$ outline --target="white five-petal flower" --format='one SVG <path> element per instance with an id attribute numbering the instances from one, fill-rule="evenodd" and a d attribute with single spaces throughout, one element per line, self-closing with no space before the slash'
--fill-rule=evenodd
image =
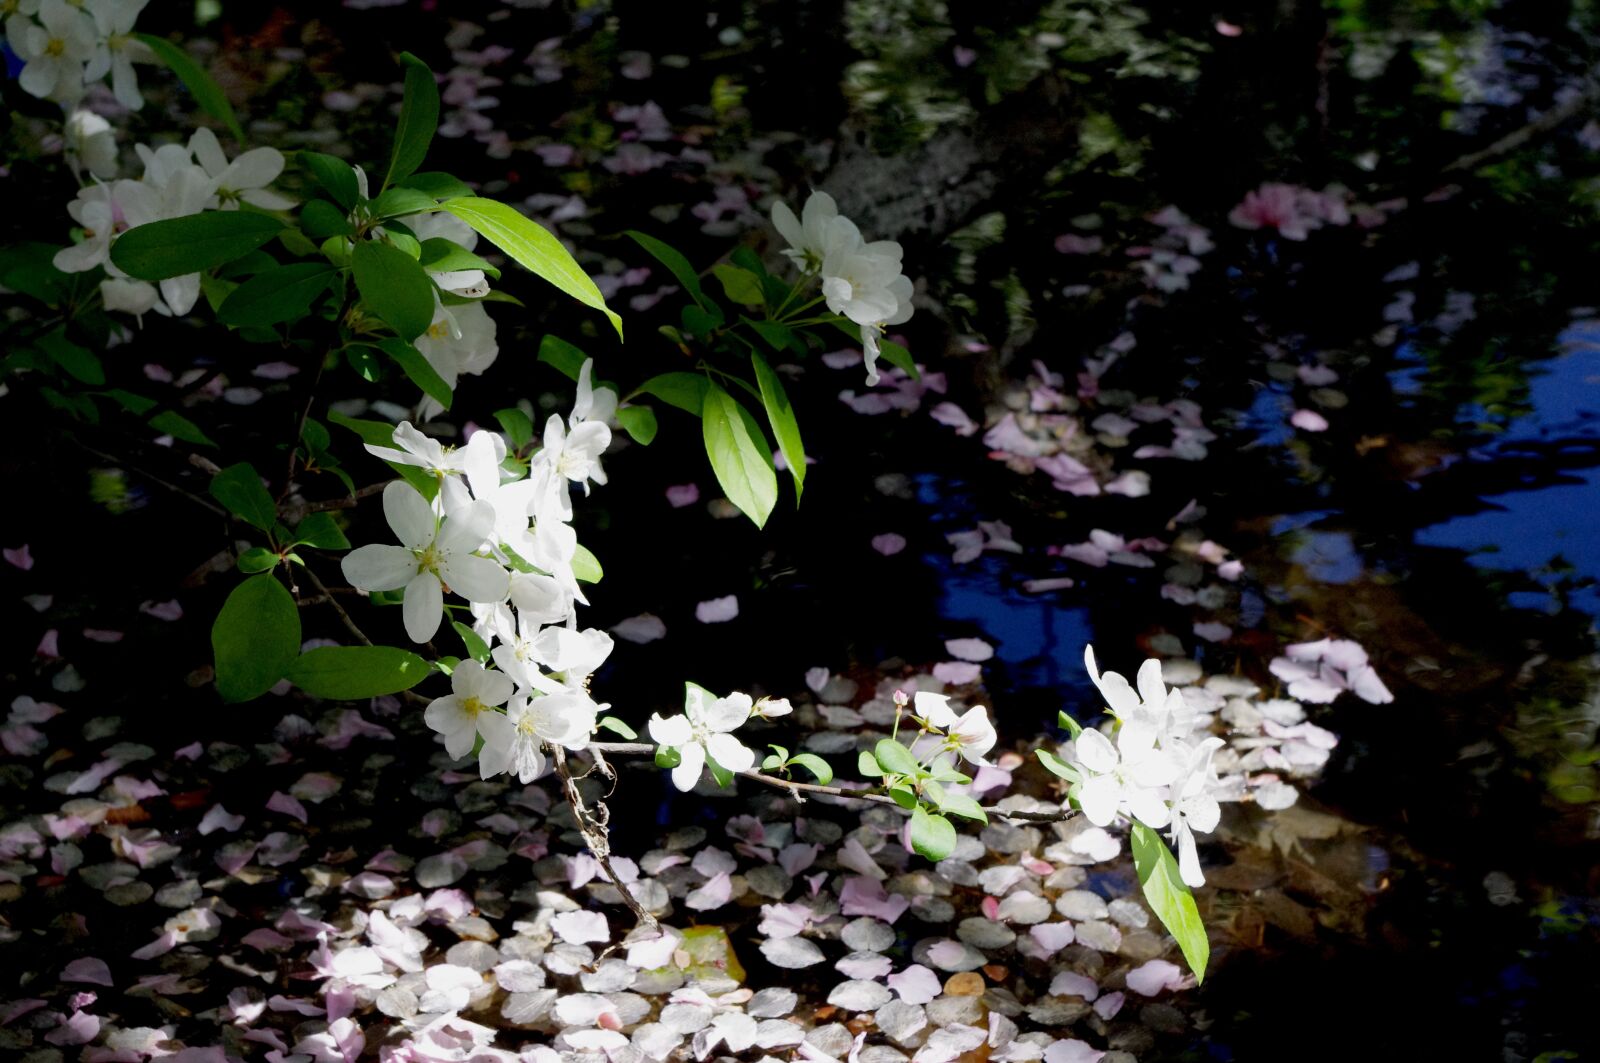
<path id="1" fill-rule="evenodd" d="M 387 486 L 383 494 L 384 512 L 401 546 L 369 544 L 347 554 L 341 567 L 352 585 L 366 592 L 405 589 L 403 609 L 406 632 L 416 643 L 431 640 L 443 617 L 443 585 L 473 602 L 498 602 L 506 597 L 510 578 L 499 562 L 475 555 L 493 530 L 494 510 L 488 502 L 474 502 L 440 522 L 420 493 L 401 480 Z"/>
<path id="2" fill-rule="evenodd" d="M 707 758 L 729 772 L 747 771 L 755 764 L 755 753 L 743 744 L 731 733 L 749 719 L 754 704 L 748 694 L 734 692 L 724 698 L 716 698 L 708 691 L 692 683 L 686 685 L 685 713 L 666 718 L 655 713 L 649 723 L 649 733 L 659 746 L 677 749 L 681 762 L 670 771 L 674 784 L 681 791 L 686 792 L 696 786 Z"/>
<path id="3" fill-rule="evenodd" d="M 457 665 L 451 676 L 452 694 L 432 700 L 423 716 L 430 727 L 444 736 L 447 752 L 457 759 L 470 753 L 480 732 L 488 741 L 494 720 L 505 721 L 505 717 L 494 711 L 494 707 L 504 704 L 513 694 L 513 683 L 504 673 L 486 669 L 476 661 L 466 660 Z"/>

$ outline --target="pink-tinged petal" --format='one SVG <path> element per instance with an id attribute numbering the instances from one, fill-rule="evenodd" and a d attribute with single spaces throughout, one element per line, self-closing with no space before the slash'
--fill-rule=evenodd
<path id="1" fill-rule="evenodd" d="M 693 483 L 670 486 L 664 491 L 669 504 L 674 508 L 682 508 L 693 504 L 700 499 L 700 491 L 697 485 Z"/>
<path id="2" fill-rule="evenodd" d="M 937 974 L 927 967 L 917 963 L 904 971 L 888 976 L 887 983 L 889 988 L 895 991 L 904 1003 L 915 1005 L 927 1004 L 940 995 L 942 991 L 942 984 Z"/>
<path id="3" fill-rule="evenodd" d="M 101 1018 L 83 1011 L 78 1011 L 62 1022 L 60 1026 L 45 1035 L 45 1040 L 52 1044 L 65 1046 L 84 1045 L 98 1037 L 101 1026 Z"/>
<path id="4" fill-rule="evenodd" d="M 183 615 L 183 611 L 179 602 L 175 600 L 170 600 L 163 602 L 156 602 L 148 601 L 141 603 L 139 610 L 158 619 L 171 622 L 181 619 Z"/>
<path id="5" fill-rule="evenodd" d="M 715 875 L 701 887 L 690 892 L 685 899 L 686 906 L 697 911 L 709 911 L 726 905 L 732 898 L 731 874 L 727 872 L 722 872 Z"/>
<path id="6" fill-rule="evenodd" d="M 950 639 L 945 642 L 946 651 L 958 659 L 973 662 L 984 662 L 994 657 L 994 646 L 979 638 Z"/>
<path id="7" fill-rule="evenodd" d="M 473 602 L 493 603 L 505 600 L 510 586 L 510 576 L 504 567 L 494 560 L 470 554 L 452 556 L 441 565 L 441 574 L 453 592 Z"/>
<path id="8" fill-rule="evenodd" d="M 1323 432 L 1329 428 L 1329 423 L 1325 417 L 1314 411 L 1307 409 L 1298 409 L 1290 416 L 1290 423 L 1296 427 L 1309 432 Z"/>
<path id="9" fill-rule="evenodd" d="M 429 641 L 437 631 L 441 623 L 443 611 L 442 589 L 438 578 L 432 572 L 418 572 L 405 586 L 403 609 L 404 624 L 407 634 L 414 642 L 421 643 Z"/>
<path id="10" fill-rule="evenodd" d="M 308 815 L 302 803 L 295 798 L 280 791 L 275 791 L 266 803 L 267 809 L 291 816 L 303 823 L 308 823 Z"/>
<path id="11" fill-rule="evenodd" d="M 211 807 L 203 817 L 198 827 L 199 833 L 204 836 L 218 830 L 229 832 L 234 832 L 240 829 L 244 822 L 244 817 L 240 815 L 230 814 L 222 805 L 218 804 Z"/>
<path id="12" fill-rule="evenodd" d="M 395 590 L 405 586 L 417 573 L 418 563 L 414 554 L 405 547 L 377 544 L 369 544 L 356 549 L 342 559 L 341 568 L 346 580 L 357 589 L 370 592 Z"/>
<path id="13" fill-rule="evenodd" d="M 901 535 L 892 532 L 874 536 L 871 540 L 871 547 L 884 556 L 893 556 L 905 550 L 908 541 Z"/>
<path id="14" fill-rule="evenodd" d="M 84 957 L 71 962 L 62 971 L 61 980 L 65 982 L 74 982 L 110 986 L 114 985 L 109 966 L 104 960 L 94 957 Z"/>
<path id="15" fill-rule="evenodd" d="M 418 491 L 403 480 L 396 480 L 387 485 L 383 493 L 383 505 L 386 518 L 400 543 L 414 550 L 422 550 L 434 541 L 436 528 L 434 515 L 428 503 Z"/>
<path id="16" fill-rule="evenodd" d="M 695 611 L 696 619 L 702 623 L 717 623 L 731 621 L 739 616 L 738 596 L 729 595 L 697 603 Z"/>
<path id="17" fill-rule="evenodd" d="M 982 673 L 980 665 L 967 662 L 941 662 L 933 666 L 932 673 L 936 679 L 953 686 L 959 686 L 979 682 Z"/>
<path id="18" fill-rule="evenodd" d="M 1093 1048 L 1085 1042 L 1075 1039 L 1056 1041 L 1046 1048 L 1043 1054 L 1044 1063 L 1097 1063 L 1107 1053 Z"/>
<path id="19" fill-rule="evenodd" d="M 660 618 L 648 613 L 644 613 L 624 620 L 613 626 L 609 631 L 625 641 L 636 644 L 643 644 L 661 639 L 666 635 L 666 626 Z"/>
<path id="20" fill-rule="evenodd" d="M 1046 954 L 1053 954 L 1071 944 L 1075 939 L 1075 932 L 1070 921 L 1037 924 L 1029 929 L 1029 934 L 1039 945 Z M 1054 985 L 1051 992 L 1055 993 Z"/>
<path id="21" fill-rule="evenodd" d="M 1050 996 L 1076 996 L 1091 1002 L 1097 999 L 1100 994 L 1099 985 L 1092 979 L 1076 972 L 1064 971 L 1054 976 L 1048 991 Z M 1042 929 L 1036 926 L 1035 930 Z"/>
<path id="22" fill-rule="evenodd" d="M 132 958 L 141 960 L 150 959 L 163 955 L 171 951 L 179 942 L 179 934 L 175 931 L 169 930 L 164 932 L 153 942 L 131 953 Z"/>
<path id="23" fill-rule="evenodd" d="M 579 910 L 559 914 L 553 917 L 550 924 L 553 932 L 562 940 L 570 944 L 602 943 L 611 941 L 611 932 L 604 915 L 598 912 Z"/>
<path id="24" fill-rule="evenodd" d="M 31 570 L 34 564 L 34 560 L 31 555 L 30 545 L 25 543 L 21 547 L 0 549 L 0 555 L 9 563 L 21 570 L 26 571 Z"/>
<path id="25" fill-rule="evenodd" d="M 1357 696 L 1372 704 L 1389 704 L 1395 698 L 1373 668 L 1369 665 L 1365 665 L 1350 674 L 1351 688 Z"/>
<path id="26" fill-rule="evenodd" d="M 1184 981 L 1183 973 L 1179 967 L 1167 960 L 1153 959 L 1126 973 L 1126 983 L 1128 988 L 1144 996 L 1153 997 L 1166 990 L 1181 988 Z"/>

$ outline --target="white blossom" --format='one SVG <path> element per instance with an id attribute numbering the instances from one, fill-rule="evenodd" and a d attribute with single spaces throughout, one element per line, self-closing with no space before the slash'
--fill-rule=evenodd
<path id="1" fill-rule="evenodd" d="M 427 642 L 437 630 L 443 615 L 443 584 L 470 601 L 493 602 L 505 599 L 510 578 L 499 562 L 475 555 L 493 529 L 494 511 L 488 503 L 476 501 L 452 517 L 439 521 L 424 498 L 410 485 L 397 480 L 386 487 L 383 496 L 385 515 L 402 546 L 372 544 L 360 547 L 346 556 L 341 567 L 352 585 L 367 592 L 405 589 L 403 609 L 406 632 L 416 642 Z"/>
<path id="2" fill-rule="evenodd" d="M 505 717 L 494 711 L 494 707 L 505 704 L 514 692 L 511 680 L 502 673 L 486 669 L 476 661 L 467 660 L 459 663 L 451 674 L 452 694 L 435 699 L 425 709 L 424 718 L 429 727 L 443 735 L 447 751 L 452 757 L 459 758 L 470 753 L 480 732 L 488 740 L 491 731 L 484 726 L 495 720 L 504 721 Z"/>
<path id="3" fill-rule="evenodd" d="M 749 719 L 753 706 L 752 699 L 746 694 L 735 692 L 724 698 L 717 698 L 693 683 L 686 685 L 685 713 L 666 718 L 654 713 L 648 727 L 651 736 L 661 747 L 677 749 L 681 762 L 671 770 L 672 780 L 679 790 L 686 792 L 696 786 L 707 758 L 729 772 L 747 771 L 755 764 L 755 753 L 743 744 L 731 733 Z"/>
<path id="4" fill-rule="evenodd" d="M 5 27 L 7 43 L 25 64 L 17 81 L 24 91 L 38 98 L 49 98 L 65 103 L 75 103 L 83 94 L 86 67 L 95 54 L 95 27 L 88 15 L 63 0 L 42 0 L 37 9 L 38 22 L 19 12 L 8 19 Z"/>
<path id="5" fill-rule="evenodd" d="M 268 210 L 283 210 L 293 206 L 294 201 L 267 188 L 283 171 L 285 163 L 283 155 L 272 147 L 263 147 L 246 150 L 230 163 L 214 133 L 202 127 L 191 136 L 189 147 L 197 162 L 215 185 L 214 198 L 208 205 L 221 210 L 237 210 L 241 201 Z"/>

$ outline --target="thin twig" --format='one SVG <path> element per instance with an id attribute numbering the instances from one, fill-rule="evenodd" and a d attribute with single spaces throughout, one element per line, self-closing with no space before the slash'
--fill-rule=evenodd
<path id="1" fill-rule="evenodd" d="M 575 820 L 588 848 L 640 925 L 653 929 L 659 926 L 654 916 L 641 905 L 617 874 L 611 864 L 607 827 L 609 812 L 604 804 L 598 805 L 598 814 L 588 807 L 579 791 L 566 760 L 564 747 L 553 745 L 548 747 L 555 770 L 561 782 L 565 796 L 574 813 Z"/>
<path id="2" fill-rule="evenodd" d="M 1521 147 L 1533 139 L 1548 134 L 1595 104 L 1600 97 L 1600 83 L 1594 71 L 1590 73 L 1586 90 L 1547 112 L 1534 121 L 1519 128 L 1477 151 L 1461 156 L 1443 168 L 1443 173 L 1470 172 Z"/>
<path id="3" fill-rule="evenodd" d="M 307 513 L 354 508 L 360 500 L 380 493 L 388 486 L 389 480 L 365 486 L 356 490 L 353 494 L 329 500 L 307 503 L 305 507 Z"/>
<path id="4" fill-rule="evenodd" d="M 835 786 L 786 779 L 752 770 L 735 773 L 741 777 L 789 792 L 801 800 L 801 794 L 812 793 L 850 800 L 901 807 L 893 798 L 882 794 L 855 791 Z M 1065 806 L 1058 810 L 1044 812 L 1006 809 L 991 805 L 980 806 L 987 815 L 1008 820 L 1042 823 L 1062 822 L 1075 817 L 1079 811 Z M 653 756 L 657 747 L 647 743 L 601 743 L 588 743 L 586 748 L 598 755 L 607 753 L 619 756 Z"/>
<path id="5" fill-rule="evenodd" d="M 301 565 L 302 570 L 313 586 L 338 615 L 348 631 L 363 645 L 372 646 L 373 643 L 357 625 L 327 587 L 308 566 Z"/>
<path id="6" fill-rule="evenodd" d="M 187 499 L 226 520 L 231 519 L 230 514 L 220 507 L 192 492 L 122 458 L 104 452 L 80 440 L 72 440 L 80 447 L 86 451 L 115 466 L 120 467 Z"/>

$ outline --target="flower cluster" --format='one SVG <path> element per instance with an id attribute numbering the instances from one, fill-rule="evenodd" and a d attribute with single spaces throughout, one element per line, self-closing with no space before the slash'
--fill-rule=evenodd
<path id="1" fill-rule="evenodd" d="M 1193 888 L 1204 884 L 1193 833 L 1210 833 L 1221 819 L 1216 792 L 1222 787 L 1211 762 L 1215 753 L 1224 743 L 1219 737 L 1198 738 L 1194 711 L 1179 689 L 1167 690 L 1159 660 L 1149 659 L 1141 666 L 1133 686 L 1119 673 L 1098 671 L 1091 646 L 1085 648 L 1085 666 L 1117 723 L 1114 741 L 1097 730 L 1084 730 L 1075 741 L 1075 767 L 1081 778 L 1076 799 L 1086 818 L 1098 827 L 1110 826 L 1120 815 L 1155 829 L 1170 827 L 1170 839 L 1176 843 L 1182 879 Z"/>
<path id="2" fill-rule="evenodd" d="M 987 755 L 997 742 L 997 735 L 984 706 L 975 706 L 960 715 L 950 706 L 948 695 L 918 691 L 911 700 L 913 716 L 925 730 L 912 748 L 921 760 L 928 761 L 932 755 L 931 766 L 937 769 L 954 767 L 954 758 L 958 757 L 975 766 L 988 765 Z"/>
<path id="3" fill-rule="evenodd" d="M 585 601 L 574 565 L 579 547 L 571 521 L 570 485 L 606 482 L 599 458 L 612 439 L 605 418 L 615 407 L 615 392 L 591 386 L 592 360 L 580 372 L 576 405 L 569 420 L 552 413 L 546 425 L 542 446 L 524 466 L 499 434 L 479 429 L 463 447 L 448 449 L 405 422 L 394 430 L 394 447 L 367 444 L 369 452 L 392 463 L 424 470 L 438 486 L 431 500 L 407 481 L 394 481 L 383 492 L 383 510 L 400 545 L 368 544 L 346 556 L 342 570 L 352 585 L 366 592 L 402 591 L 402 610 L 407 636 L 419 643 L 431 640 L 444 619 L 446 589 L 468 603 L 448 607 L 466 613 L 492 664 L 464 660 L 452 672 L 452 694 L 432 701 L 424 716 L 454 758 L 469 755 L 480 740 L 479 765 L 483 778 L 510 771 L 527 783 L 545 770 L 544 743 L 581 750 L 594 730 L 600 708 L 588 694 L 589 678 L 611 653 L 612 637 L 596 629 L 577 630 L 576 605 Z"/>
<path id="4" fill-rule="evenodd" d="M 110 76 L 114 96 L 123 106 L 136 111 L 143 105 L 132 63 L 155 61 L 148 47 L 133 35 L 134 22 L 149 0 L 6 0 L 0 8 L 9 15 L 4 24 L 5 40 L 24 64 L 17 80 L 24 91 L 35 97 L 53 100 L 70 109 L 83 98 L 87 86 Z"/>
<path id="5" fill-rule="evenodd" d="M 895 241 L 866 242 L 854 222 L 839 214 L 834 199 L 825 192 L 813 192 L 804 205 L 800 218 L 783 202 L 774 203 L 771 221 L 790 246 L 783 253 L 807 275 L 820 277 L 822 294 L 829 310 L 859 325 L 869 386 L 876 385 L 879 377 L 876 367 L 884 327 L 907 322 L 913 313 L 911 281 L 901 272 L 902 247 Z"/>
<path id="6" fill-rule="evenodd" d="M 247 150 L 230 162 L 213 132 L 200 128 L 186 144 L 135 145 L 143 170 L 140 178 L 97 182 L 81 189 L 66 209 L 82 231 L 79 242 L 58 252 L 53 264 L 63 272 L 78 273 L 102 267 L 108 276 L 100 285 L 105 308 L 139 315 L 151 311 L 183 317 L 193 309 L 201 290 L 200 274 L 194 273 L 162 280 L 158 286 L 129 277 L 110 260 L 111 245 L 122 232 L 142 224 L 197 214 L 206 210 L 237 210 L 241 202 L 266 210 L 282 210 L 294 204 L 268 187 L 282 173 L 285 158 L 275 148 L 263 147 Z M 116 170 L 115 150 L 109 127 L 98 117 L 81 112 L 68 122 L 69 139 L 79 146 L 79 158 L 99 177 L 112 177 Z"/>

